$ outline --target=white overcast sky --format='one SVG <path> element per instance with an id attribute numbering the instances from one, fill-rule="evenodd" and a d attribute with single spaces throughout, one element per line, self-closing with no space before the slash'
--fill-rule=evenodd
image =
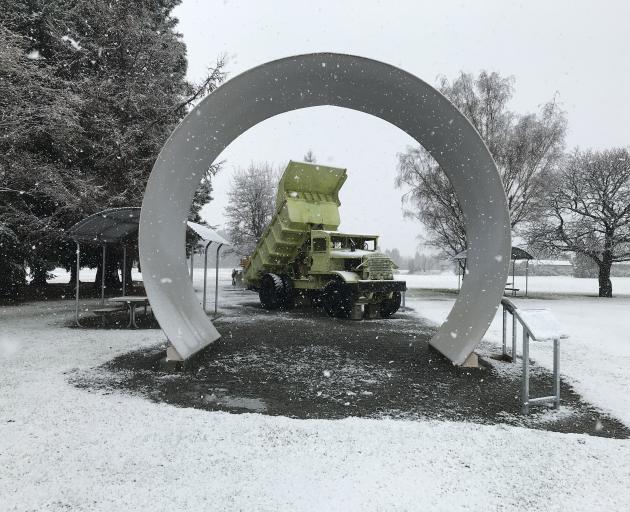
<path id="1" fill-rule="evenodd" d="M 532 112 L 556 94 L 569 118 L 567 145 L 598 148 L 630 145 L 630 131 L 626 123 L 630 115 L 630 1 L 529 0 L 521 2 L 499 1 L 409 1 L 185 0 L 174 12 L 188 49 L 190 79 L 200 79 L 219 54 L 228 56 L 227 70 L 232 77 L 252 67 L 271 60 L 297 54 L 328 51 L 361 55 L 396 65 L 435 85 L 438 75 L 454 78 L 461 70 L 475 73 L 484 69 L 515 77 L 516 92 L 510 108 L 519 112 Z M 227 165 L 215 182 L 215 201 L 203 212 L 209 223 L 222 226 L 225 197 L 234 168 L 256 161 L 282 162 L 301 159 L 310 147 L 320 163 L 347 168 L 349 177 L 342 191 L 342 230 L 382 234 L 382 248 L 398 247 L 403 254 L 412 254 L 418 243 L 419 224 L 402 219 L 399 190 L 394 189 L 396 154 L 414 141 L 395 127 L 367 115 L 333 107 L 319 107 L 285 114 L 264 122 L 242 135 L 222 153 Z"/>

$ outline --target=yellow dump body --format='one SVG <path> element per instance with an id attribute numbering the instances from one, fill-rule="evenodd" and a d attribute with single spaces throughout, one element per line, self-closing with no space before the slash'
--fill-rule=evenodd
<path id="1" fill-rule="evenodd" d="M 256 286 L 261 276 L 267 273 L 283 274 L 289 264 L 293 262 L 300 248 L 310 235 L 311 229 L 336 230 L 340 224 L 338 192 L 346 179 L 346 170 L 342 169 L 314 164 L 291 161 L 284 172 L 278 187 L 275 214 L 249 259 L 249 263 L 244 272 L 244 280 L 247 285 Z"/>

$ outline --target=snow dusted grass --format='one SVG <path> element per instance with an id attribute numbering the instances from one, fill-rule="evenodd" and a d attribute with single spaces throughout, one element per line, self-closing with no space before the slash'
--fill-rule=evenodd
<path id="1" fill-rule="evenodd" d="M 159 330 L 82 330 L 63 327 L 72 303 L 52 302 L 0 308 L 0 510 L 162 511 L 185 510 L 469 510 L 622 511 L 630 509 L 630 441 L 542 431 L 498 425 L 492 426 L 455 422 L 352 419 L 336 420 L 298 420 L 254 414 L 237 415 L 173 407 L 118 393 L 91 392 L 69 385 L 66 373 L 98 366 L 125 352 L 164 342 Z M 627 321 L 629 299 L 600 300 L 575 298 L 543 302 L 573 330 L 563 349 L 563 371 L 591 400 L 630 423 L 630 404 L 620 391 L 630 389 L 630 375 Z M 411 301 L 419 314 L 438 322 L 444 319 L 453 301 L 435 296 Z M 550 353 L 546 345 L 533 344 L 533 357 L 543 363 Z M 497 326 L 493 324 L 487 338 L 496 342 Z"/>

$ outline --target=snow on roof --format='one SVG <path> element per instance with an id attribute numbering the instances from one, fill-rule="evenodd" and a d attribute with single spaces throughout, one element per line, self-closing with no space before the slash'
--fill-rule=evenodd
<path id="1" fill-rule="evenodd" d="M 141 207 L 125 207 L 121 208 L 111 208 L 94 214 L 78 222 L 70 228 L 68 232 L 70 237 L 78 242 L 103 244 L 101 243 L 117 243 L 124 239 L 137 233 L 138 229 L 140 213 Z"/>
<path id="2" fill-rule="evenodd" d="M 187 224 L 190 229 L 191 229 L 205 241 L 219 243 L 225 245 L 233 245 L 214 230 L 208 227 L 194 222 L 188 221 Z"/>

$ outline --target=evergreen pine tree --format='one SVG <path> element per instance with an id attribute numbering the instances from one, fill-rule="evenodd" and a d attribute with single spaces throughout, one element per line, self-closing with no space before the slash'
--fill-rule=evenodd
<path id="1" fill-rule="evenodd" d="M 18 237 L 34 275 L 41 281 L 45 281 L 45 262 L 51 260 L 71 268 L 75 251 L 66 238 L 66 230 L 78 220 L 105 208 L 140 205 L 146 181 L 158 152 L 172 130 L 195 102 L 216 88 L 223 79 L 223 62 L 220 58 L 201 83 L 192 84 L 186 80 L 186 48 L 176 30 L 177 20 L 170 14 L 180 0 L 101 1 L 97 0 L 6 0 L 0 10 L 2 65 L 0 80 L 3 122 L 0 130 L 0 222 Z M 213 168 L 209 169 L 193 205 L 193 217 L 210 196 Z M 111 286 L 118 284 L 115 261 L 107 278 Z M 92 265 L 98 264 L 98 258 L 93 254 Z"/>

